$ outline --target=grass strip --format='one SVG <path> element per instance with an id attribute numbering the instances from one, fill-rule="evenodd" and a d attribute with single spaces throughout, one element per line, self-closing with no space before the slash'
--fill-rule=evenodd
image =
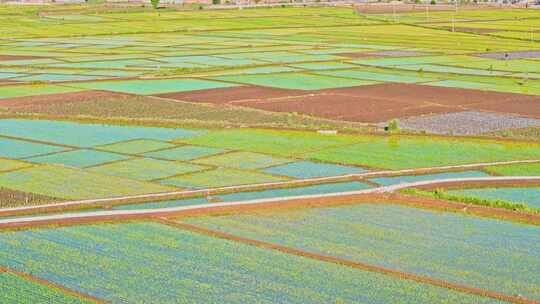
<path id="1" fill-rule="evenodd" d="M 540 210 L 533 208 L 528 207 L 525 203 L 519 202 L 513 202 L 505 200 L 497 199 L 484 199 L 475 197 L 467 196 L 455 195 L 449 193 L 443 189 L 437 189 L 430 191 L 423 190 L 411 188 L 401 190 L 401 192 L 405 194 L 421 196 L 444 200 L 459 202 L 467 204 L 479 205 L 516 211 L 535 214 L 540 214 Z"/>

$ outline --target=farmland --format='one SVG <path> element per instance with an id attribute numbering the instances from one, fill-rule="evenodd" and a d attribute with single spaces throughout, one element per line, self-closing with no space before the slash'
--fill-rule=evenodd
<path id="1" fill-rule="evenodd" d="M 382 3 L 293 4 L 237 9 L 232 5 L 163 5 L 159 10 L 140 4 L 90 2 L 82 4 L 20 5 L 0 4 L 0 291 L 0 303 L 533 303 L 540 303 L 540 29 L 540 10 L 513 6 Z"/>

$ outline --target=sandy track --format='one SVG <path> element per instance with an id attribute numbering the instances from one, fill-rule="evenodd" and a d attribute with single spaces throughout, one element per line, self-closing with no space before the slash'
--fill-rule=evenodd
<path id="1" fill-rule="evenodd" d="M 436 286 L 476 295 L 514 303 L 532 304 L 538 302 L 524 298 L 513 296 L 498 292 L 482 289 L 429 277 L 414 274 L 378 266 L 349 260 L 333 256 L 318 254 L 280 245 L 242 237 L 189 224 L 169 220 L 161 218 L 156 221 L 166 225 L 214 237 L 238 242 L 266 249 L 276 250 L 288 254 L 303 257 L 350 267 L 357 269 L 389 275 L 398 278 Z"/>
<path id="2" fill-rule="evenodd" d="M 234 213 L 264 208 L 268 208 L 328 206 L 340 204 L 350 204 L 364 201 L 400 203 L 399 198 L 403 199 L 407 196 L 390 196 L 396 191 L 407 188 L 422 187 L 440 187 L 466 183 L 471 183 L 484 186 L 505 184 L 510 185 L 525 183 L 529 185 L 540 185 L 540 177 L 483 177 L 479 178 L 461 178 L 425 181 L 386 186 L 363 190 L 337 193 L 261 199 L 242 201 L 215 203 L 176 207 L 153 209 L 123 210 L 84 212 L 78 213 L 47 215 L 31 217 L 24 217 L 0 220 L 0 229 L 18 229 L 54 225 L 69 225 L 102 222 L 114 222 L 159 217 L 171 217 L 218 214 Z M 494 217 L 502 217 L 535 224 L 540 224 L 540 215 L 534 215 L 502 209 L 479 206 L 472 206 L 458 203 L 451 205 L 444 201 L 440 202 L 436 200 L 424 200 L 424 206 L 441 209 L 464 209 L 470 207 L 472 214 L 476 210 L 481 210 L 480 215 L 488 216 L 493 213 Z"/>
<path id="3" fill-rule="evenodd" d="M 187 191 L 178 191 L 117 197 L 82 200 L 78 200 L 65 202 L 40 205 L 9 208 L 0 209 L 0 216 L 13 216 L 44 212 L 51 212 L 66 211 L 72 208 L 86 206 L 86 207 L 146 202 L 154 200 L 160 200 L 179 199 L 204 195 L 211 195 L 224 193 L 293 187 L 308 185 L 364 179 L 369 178 L 399 175 L 406 175 L 425 174 L 441 172 L 452 170 L 462 170 L 486 167 L 487 166 L 516 164 L 533 163 L 538 163 L 540 160 L 519 160 L 511 161 L 493 162 L 433 167 L 413 169 L 373 171 L 364 173 L 326 177 L 258 184 L 254 184 Z"/>

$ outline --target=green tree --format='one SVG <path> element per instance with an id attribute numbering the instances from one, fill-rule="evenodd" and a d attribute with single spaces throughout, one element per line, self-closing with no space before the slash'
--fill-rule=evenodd
<path id="1" fill-rule="evenodd" d="M 154 9 L 158 9 L 160 0 L 150 0 L 151 4 Z"/>
<path id="2" fill-rule="evenodd" d="M 396 119 L 394 119 L 390 121 L 386 129 L 389 133 L 390 132 L 396 133 L 400 131 L 399 125 L 399 121 Z"/>

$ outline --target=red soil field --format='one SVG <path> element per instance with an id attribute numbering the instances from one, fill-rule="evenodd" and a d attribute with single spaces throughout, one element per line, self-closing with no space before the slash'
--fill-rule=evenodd
<path id="1" fill-rule="evenodd" d="M 483 110 L 505 113 L 511 113 L 531 117 L 536 118 L 540 118 L 540 96 L 531 96 L 527 99 L 525 96 L 521 99 L 517 100 L 513 100 L 506 102 L 490 102 L 474 105 L 473 108 Z"/>
<path id="2" fill-rule="evenodd" d="M 344 94 L 361 97 L 369 97 L 383 99 L 400 101 L 412 104 L 418 104 L 418 102 L 425 102 L 442 105 L 455 106 L 462 106 L 483 103 L 487 100 L 491 102 L 500 102 L 533 97 L 527 95 L 493 92 L 478 90 L 441 87 L 412 84 L 390 83 L 375 85 L 323 90 L 320 92 L 328 92 Z M 534 96 L 540 101 L 540 96 Z"/>
<path id="3" fill-rule="evenodd" d="M 191 102 L 199 102 L 217 104 L 223 104 L 245 100 L 266 99 L 283 97 L 307 95 L 306 91 L 271 88 L 256 86 L 241 86 L 235 87 L 213 89 L 209 89 L 186 92 L 171 93 L 156 95 L 159 97 L 167 98 Z"/>
<path id="4" fill-rule="evenodd" d="M 419 115 L 429 113 L 443 113 L 461 110 L 458 108 L 442 107 L 432 106 L 426 103 L 419 101 L 417 106 L 396 100 L 389 100 L 370 97 L 361 97 L 329 93 L 300 97 L 295 97 L 287 99 L 282 99 L 278 101 L 272 100 L 267 102 L 259 101 L 251 101 L 238 104 L 240 105 L 269 111 L 282 112 L 295 112 L 332 119 L 362 122 L 379 122 L 398 117 Z"/>
<path id="5" fill-rule="evenodd" d="M 283 112 L 295 112 L 332 119 L 370 123 L 383 122 L 391 119 L 430 114 L 438 114 L 456 112 L 473 109 L 478 110 L 482 109 L 504 113 L 531 114 L 529 110 L 533 103 L 540 104 L 540 96 L 535 96 L 464 89 L 439 87 L 422 85 L 390 83 L 375 85 L 313 91 L 312 94 L 287 98 L 276 98 L 252 100 L 238 103 L 238 105 L 270 111 Z"/>

